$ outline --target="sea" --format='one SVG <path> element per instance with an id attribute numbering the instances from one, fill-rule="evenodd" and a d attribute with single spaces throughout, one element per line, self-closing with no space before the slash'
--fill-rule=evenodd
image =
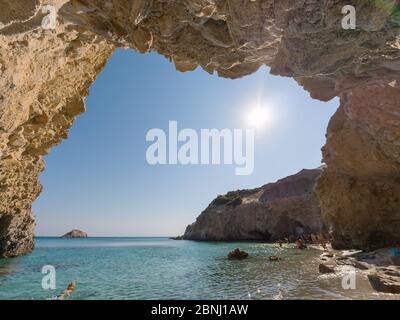
<path id="1" fill-rule="evenodd" d="M 282 248 L 275 244 L 252 242 L 200 242 L 153 237 L 65 239 L 52 237 L 38 237 L 36 241 L 36 247 L 32 254 L 11 259 L 0 259 L 0 299 L 5 300 L 44 300 L 49 299 L 63 292 L 70 282 L 76 282 L 76 289 L 68 299 L 74 300 L 177 299 L 193 300 L 206 299 L 237 299 L 246 300 L 271 299 L 275 300 L 292 299 L 395 299 L 396 296 L 375 293 L 365 276 L 357 275 L 354 289 L 342 285 L 347 272 L 331 275 L 321 275 L 318 271 L 318 257 L 322 252 L 315 249 L 298 250 L 290 246 Z M 241 261 L 227 260 L 228 253 L 237 247 L 249 253 L 249 258 Z M 270 261 L 269 256 L 278 256 L 280 261 Z"/>

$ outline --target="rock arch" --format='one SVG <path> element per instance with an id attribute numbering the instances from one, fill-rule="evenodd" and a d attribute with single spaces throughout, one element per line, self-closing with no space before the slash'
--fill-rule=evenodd
<path id="1" fill-rule="evenodd" d="M 352 0 L 357 10 L 357 30 L 345 30 L 341 28 L 342 8 L 349 1 L 339 0 L 145 0 L 22 0 L 3 2 L 0 8 L 0 256 L 9 257 L 28 253 L 33 249 L 34 220 L 31 210 L 32 203 L 42 190 L 37 178 L 44 167 L 42 158 L 52 146 L 67 138 L 68 130 L 77 115 L 85 110 L 84 100 L 90 86 L 116 47 L 131 48 L 140 52 L 157 51 L 175 64 L 178 71 L 189 71 L 198 67 L 222 77 L 237 78 L 252 73 L 265 64 L 270 66 L 273 74 L 294 78 L 313 98 L 327 101 L 338 95 L 341 99 L 341 105 L 329 124 L 323 156 L 327 166 L 319 180 L 317 187 L 323 214 L 333 231 L 334 245 L 338 248 L 353 247 L 371 249 L 400 242 L 400 94 L 399 86 L 400 44 L 397 1 Z M 58 11 L 58 27 L 54 30 L 44 30 L 40 25 L 45 14 L 40 9 L 45 3 L 55 6 Z"/>

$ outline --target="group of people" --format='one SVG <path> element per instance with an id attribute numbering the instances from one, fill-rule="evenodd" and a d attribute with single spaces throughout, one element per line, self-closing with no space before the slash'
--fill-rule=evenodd
<path id="1" fill-rule="evenodd" d="M 330 236 L 326 234 L 321 234 L 314 235 L 316 234 L 307 235 L 309 234 L 301 235 L 303 236 L 299 237 L 294 239 L 284 238 L 283 240 L 279 240 L 278 243 L 281 248 L 283 245 L 283 243 L 287 243 L 294 242 L 296 246 L 296 248 L 300 250 L 305 249 L 307 248 L 307 244 L 320 245 L 325 249 L 326 249 L 328 244 L 330 241 Z"/>

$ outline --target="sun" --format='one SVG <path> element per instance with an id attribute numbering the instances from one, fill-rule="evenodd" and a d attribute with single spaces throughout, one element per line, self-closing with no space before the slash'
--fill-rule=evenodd
<path id="1" fill-rule="evenodd" d="M 248 114 L 247 119 L 248 117 L 248 122 L 251 127 L 260 128 L 264 127 L 271 119 L 271 117 L 270 113 L 268 109 L 264 107 L 256 106 L 258 107 L 253 108 Z"/>

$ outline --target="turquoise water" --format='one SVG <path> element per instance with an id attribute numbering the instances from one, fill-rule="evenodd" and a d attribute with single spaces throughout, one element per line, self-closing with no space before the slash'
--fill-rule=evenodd
<path id="1" fill-rule="evenodd" d="M 70 281 L 76 281 L 78 287 L 71 299 L 305 299 L 334 299 L 357 298 L 372 299 L 385 296 L 375 294 L 365 279 L 357 279 L 357 290 L 342 290 L 341 285 L 341 278 L 337 276 L 319 276 L 317 256 L 321 253 L 316 250 L 299 251 L 292 248 L 282 249 L 273 244 L 251 243 L 224 243 L 176 241 L 165 238 L 99 238 L 77 239 L 38 238 L 36 248 L 31 255 L 7 260 L 0 260 L 0 299 L 46 299 L 60 293 Z M 53 265 L 56 270 L 57 290 L 44 290 L 41 284 L 43 275 L 40 271 L 44 265 Z M 251 257 L 242 261 L 231 261 L 226 258 L 228 252 L 238 246 L 247 251 Z M 283 259 L 279 262 L 269 262 L 269 255 L 278 255 Z"/>

